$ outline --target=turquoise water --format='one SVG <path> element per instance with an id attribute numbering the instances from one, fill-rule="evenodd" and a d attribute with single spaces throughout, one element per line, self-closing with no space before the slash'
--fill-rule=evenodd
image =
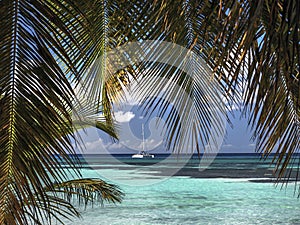
<path id="1" fill-rule="evenodd" d="M 192 178 L 188 176 L 176 176 L 168 177 L 160 175 L 157 171 L 146 173 L 147 168 L 121 165 L 127 169 L 108 167 L 95 169 L 85 168 L 82 170 L 84 177 L 97 177 L 110 175 L 112 179 L 108 181 L 119 185 L 126 195 L 122 204 L 107 204 L 103 207 L 99 206 L 89 207 L 85 210 L 81 209 L 82 218 L 71 221 L 66 221 L 66 224 L 87 225 L 126 224 L 229 224 L 264 224 L 268 225 L 273 224 L 300 224 L 300 202 L 294 194 L 294 185 L 282 190 L 271 183 L 263 183 L 249 182 L 249 178 Z M 253 168 L 253 159 L 248 161 L 244 158 L 241 163 L 235 163 L 243 168 L 248 167 Z M 230 159 L 227 159 L 226 164 L 230 164 Z M 149 184 L 149 180 L 154 182 Z"/>

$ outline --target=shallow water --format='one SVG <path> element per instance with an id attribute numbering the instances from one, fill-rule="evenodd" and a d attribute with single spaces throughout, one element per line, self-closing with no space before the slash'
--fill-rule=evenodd
<path id="1" fill-rule="evenodd" d="M 118 224 L 171 224 L 221 224 L 264 224 L 268 225 L 273 224 L 300 224 L 300 202 L 294 194 L 294 185 L 290 185 L 287 189 L 280 190 L 280 187 L 275 188 L 274 184 L 270 183 L 265 183 L 249 182 L 249 178 L 240 178 L 236 179 L 228 178 L 194 178 L 186 176 L 175 176 L 169 177 L 164 174 L 160 173 L 166 165 L 157 165 L 161 169 L 152 171 L 147 167 L 127 166 L 122 164 L 122 167 L 115 168 L 112 166 L 93 170 L 85 167 L 82 171 L 85 177 L 111 177 L 108 181 L 119 185 L 126 195 L 123 202 L 115 205 L 111 204 L 107 204 L 103 207 L 99 206 L 90 207 L 85 210 L 81 209 L 82 214 L 82 218 L 71 221 L 66 221 L 66 224 L 87 225 L 91 224 L 95 225 Z M 218 160 L 212 168 L 216 166 L 225 168 L 227 167 L 253 168 L 253 161 L 258 159 L 240 158 L 239 163 L 234 159 Z"/>

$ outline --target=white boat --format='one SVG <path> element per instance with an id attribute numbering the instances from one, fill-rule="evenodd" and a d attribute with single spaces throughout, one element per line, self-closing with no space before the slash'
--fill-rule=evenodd
<path id="1" fill-rule="evenodd" d="M 152 158 L 156 157 L 152 154 L 150 154 L 144 151 L 142 151 L 137 154 L 132 155 L 132 158 Z"/>
<path id="2" fill-rule="evenodd" d="M 132 158 L 140 158 L 138 159 L 147 158 L 154 158 L 154 155 L 153 154 L 149 154 L 149 153 L 145 151 L 144 135 L 144 124 L 142 124 L 142 151 L 141 151 L 137 154 L 132 155 Z"/>

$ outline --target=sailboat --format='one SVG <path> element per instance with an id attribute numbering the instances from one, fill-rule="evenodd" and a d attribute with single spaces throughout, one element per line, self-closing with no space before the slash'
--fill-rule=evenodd
<path id="1" fill-rule="evenodd" d="M 140 158 L 138 159 L 147 158 L 154 158 L 154 155 L 153 154 L 149 154 L 149 153 L 145 151 L 145 147 L 144 134 L 144 124 L 142 124 L 142 151 L 141 151 L 137 154 L 132 155 L 132 158 Z"/>

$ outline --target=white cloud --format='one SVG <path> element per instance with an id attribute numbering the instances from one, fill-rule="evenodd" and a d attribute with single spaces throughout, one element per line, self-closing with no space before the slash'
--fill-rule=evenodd
<path id="1" fill-rule="evenodd" d="M 98 140 L 87 142 L 85 142 L 85 145 L 86 149 L 91 150 L 97 150 L 95 149 L 99 148 L 100 145 L 103 145 L 103 143 L 102 139 L 98 139 Z"/>
<path id="2" fill-rule="evenodd" d="M 105 153 L 105 149 L 103 141 L 100 137 L 99 139 L 96 140 L 86 141 L 83 143 L 85 144 L 80 147 L 82 148 L 76 148 L 77 150 L 77 152 L 85 154 L 94 154 L 92 153 L 98 154 Z"/>
<path id="3" fill-rule="evenodd" d="M 110 143 L 105 146 L 105 147 L 110 150 L 113 149 L 120 149 L 125 147 L 120 143 Z"/>
<path id="4" fill-rule="evenodd" d="M 118 111 L 114 113 L 116 121 L 121 123 L 128 122 L 135 117 L 135 114 L 132 112 L 131 111 L 123 113 L 125 112 L 122 111 Z"/>
<path id="5" fill-rule="evenodd" d="M 163 143 L 162 140 L 148 139 L 146 139 L 144 143 L 145 147 L 145 150 L 149 151 L 154 149 L 161 145 Z M 143 145 L 142 141 L 136 148 L 138 149 L 142 149 Z"/>
<path id="6" fill-rule="evenodd" d="M 231 144 L 225 144 L 221 146 L 224 148 L 229 148 L 234 146 Z"/>

